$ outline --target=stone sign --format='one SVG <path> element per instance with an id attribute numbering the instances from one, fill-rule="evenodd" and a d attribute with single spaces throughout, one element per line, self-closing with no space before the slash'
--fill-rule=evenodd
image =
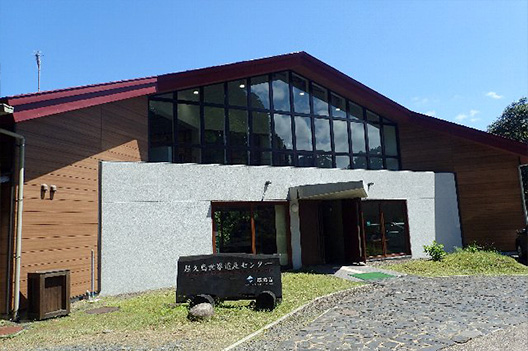
<path id="1" fill-rule="evenodd" d="M 176 297 L 176 302 L 179 303 L 194 299 L 199 296 L 204 297 L 210 296 L 214 299 L 226 300 L 257 299 L 257 306 L 260 302 L 265 304 L 265 309 L 273 309 L 276 300 L 280 301 L 282 297 L 282 288 L 279 255 L 231 254 L 211 254 L 213 255 L 181 256 L 178 261 L 178 267 Z M 269 302 L 273 297 L 273 306 Z"/>

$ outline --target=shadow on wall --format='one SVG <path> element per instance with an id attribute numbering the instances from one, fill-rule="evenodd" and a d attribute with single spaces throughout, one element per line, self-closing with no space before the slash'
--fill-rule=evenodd
<path id="1" fill-rule="evenodd" d="M 444 245 L 446 251 L 451 252 L 457 247 L 462 247 L 462 238 L 457 195 L 456 181 L 454 173 L 435 173 L 435 240 Z"/>

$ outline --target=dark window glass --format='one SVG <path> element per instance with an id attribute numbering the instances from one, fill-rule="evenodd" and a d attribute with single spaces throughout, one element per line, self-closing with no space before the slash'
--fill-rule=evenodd
<path id="1" fill-rule="evenodd" d="M 316 146 L 316 150 L 327 151 L 331 151 L 331 144 L 330 125 L 330 121 L 326 119 L 320 119 L 316 118 L 314 121 L 315 128 Z"/>
<path id="2" fill-rule="evenodd" d="M 295 117 L 295 122 L 296 144 L 296 150 L 304 150 L 309 151 L 313 150 L 312 142 L 311 121 L 310 117 Z"/>
<path id="3" fill-rule="evenodd" d="M 381 155 L 382 153 L 381 142 L 380 129 L 379 125 L 375 124 L 369 124 L 371 123 L 367 124 L 368 136 L 369 152 L 370 154 L 374 154 Z"/>
<path id="4" fill-rule="evenodd" d="M 335 152 L 349 152 L 347 122 L 345 121 L 333 120 L 334 138 Z"/>
<path id="5" fill-rule="evenodd" d="M 365 234 L 366 244 L 366 254 L 368 257 L 377 256 L 383 256 L 383 236 L 380 219 L 379 206 L 378 202 L 370 202 L 366 201 L 362 202 L 361 206 L 363 213 Z"/>
<path id="6" fill-rule="evenodd" d="M 254 165 L 270 165 L 272 164 L 271 159 L 272 161 L 271 153 L 270 151 L 266 151 L 254 150 L 252 151 L 251 152 L 251 164 Z"/>
<path id="7" fill-rule="evenodd" d="M 353 103 L 349 101 L 349 107 L 348 111 L 349 115 L 349 118 L 356 121 L 360 121 L 363 120 L 363 110 L 360 106 Z"/>
<path id="8" fill-rule="evenodd" d="M 176 162 L 179 163 L 200 163 L 201 159 L 200 154 L 201 156 L 201 149 L 197 147 L 179 146 L 176 150 Z"/>
<path id="9" fill-rule="evenodd" d="M 291 153 L 282 153 L 274 152 L 273 155 L 273 165 L 278 166 L 292 166 L 294 165 L 293 154 Z"/>
<path id="10" fill-rule="evenodd" d="M 187 104 L 179 103 L 177 111 L 178 117 L 178 123 L 177 127 L 178 135 L 178 143 L 183 144 L 200 144 L 200 111 L 199 106 Z"/>
<path id="11" fill-rule="evenodd" d="M 248 147 L 248 134 L 247 113 L 245 110 L 241 110 L 229 109 L 229 138 L 230 146 L 241 147 Z"/>
<path id="12" fill-rule="evenodd" d="M 220 210 L 214 212 L 213 217 L 216 233 L 215 237 L 216 243 L 216 253 L 252 253 L 252 241 L 251 218 L 251 212 L 249 208 L 231 207 L 225 207 Z"/>
<path id="13" fill-rule="evenodd" d="M 251 78 L 251 107 L 256 108 L 265 109 L 269 109 L 270 104 L 269 97 L 269 84 L 267 76 L 261 76 L 257 77 Z"/>
<path id="14" fill-rule="evenodd" d="M 212 85 L 204 87 L 204 103 L 224 104 L 224 84 L 214 84 L 216 85 Z"/>
<path id="15" fill-rule="evenodd" d="M 199 88 L 195 88 L 186 90 L 178 91 L 177 94 L 177 98 L 180 100 L 194 101 L 198 102 L 199 100 Z"/>
<path id="16" fill-rule="evenodd" d="M 298 158 L 297 166 L 302 167 L 314 167 L 314 159 L 313 154 L 300 154 L 299 153 Z"/>
<path id="17" fill-rule="evenodd" d="M 259 112 L 253 112 L 252 117 L 252 138 L 253 147 L 266 149 L 271 148 L 270 141 L 270 134 L 271 122 L 269 113 Z"/>
<path id="18" fill-rule="evenodd" d="M 290 101 L 288 72 L 281 72 L 279 73 L 273 74 L 273 80 L 272 84 L 273 90 L 273 104 L 275 110 L 285 111 L 290 112 Z"/>
<path id="19" fill-rule="evenodd" d="M 367 164 L 366 157 L 360 156 L 353 156 L 353 168 L 356 169 L 367 169 Z"/>
<path id="20" fill-rule="evenodd" d="M 248 151 L 246 150 L 241 150 L 232 149 L 228 150 L 229 154 L 230 164 L 244 164 L 244 165 L 248 164 Z"/>
<path id="21" fill-rule="evenodd" d="M 384 139 L 385 155 L 390 156 L 397 156 L 398 154 L 397 149 L 396 128 L 397 127 L 393 126 L 384 125 Z"/>
<path id="22" fill-rule="evenodd" d="M 397 158 L 386 158 L 386 168 L 390 170 L 399 170 L 399 163 Z"/>
<path id="23" fill-rule="evenodd" d="M 298 113 L 303 113 L 308 114 L 310 113 L 309 94 L 308 85 L 308 81 L 294 74 L 292 76 L 293 95 L 294 105 L 294 111 Z"/>
<path id="24" fill-rule="evenodd" d="M 319 115 L 328 115 L 328 99 L 327 90 L 315 84 L 312 84 L 313 103 L 314 113 L 314 114 Z"/>
<path id="25" fill-rule="evenodd" d="M 275 206 L 254 206 L 253 214 L 255 226 L 255 234 L 256 254 L 272 254 L 277 253 L 276 228 L 275 213 Z"/>
<path id="26" fill-rule="evenodd" d="M 366 153 L 365 138 L 364 125 L 363 123 L 359 123 L 351 122 L 350 125 L 351 129 L 352 145 L 352 149 L 353 153 Z"/>
<path id="27" fill-rule="evenodd" d="M 383 213 L 385 232 L 386 255 L 395 254 L 408 254 L 408 237 L 406 231 L 406 218 L 404 202 L 400 201 L 392 201 L 390 202 L 381 202 L 381 209 Z"/>
<path id="28" fill-rule="evenodd" d="M 150 135 L 149 135 L 151 147 L 156 148 L 162 147 L 162 149 L 152 150 L 151 155 L 150 161 L 171 161 L 168 154 L 169 152 L 167 148 L 172 146 L 173 142 L 173 102 L 152 101 L 152 99 L 149 103 L 150 117 Z"/>
<path id="29" fill-rule="evenodd" d="M 216 144 L 223 145 L 224 141 L 224 108 L 208 107 L 204 107 L 204 134 L 205 144 Z"/>
<path id="30" fill-rule="evenodd" d="M 372 112 L 368 110 L 367 111 L 367 120 L 370 122 L 379 123 L 380 119 L 379 116 Z"/>
<path id="31" fill-rule="evenodd" d="M 383 159 L 380 157 L 370 157 L 369 160 L 369 169 L 376 170 L 383 169 Z"/>
<path id="32" fill-rule="evenodd" d="M 316 166 L 320 168 L 331 168 L 333 167 L 332 162 L 332 155 L 330 154 L 317 154 L 316 157 Z"/>
<path id="33" fill-rule="evenodd" d="M 174 94 L 172 91 L 171 93 L 167 93 L 163 94 L 153 95 L 152 98 L 157 98 L 170 99 L 174 99 Z"/>
<path id="34" fill-rule="evenodd" d="M 331 106 L 332 116 L 336 118 L 345 118 L 346 116 L 346 104 L 345 99 L 337 95 L 333 94 L 331 94 Z"/>
<path id="35" fill-rule="evenodd" d="M 274 134 L 273 134 L 274 148 L 279 149 L 284 149 L 291 150 L 293 149 L 292 140 L 291 119 L 289 115 L 274 114 L 274 119 Z"/>
<path id="36" fill-rule="evenodd" d="M 222 148 L 204 148 L 202 151 L 202 163 L 205 164 L 225 164 L 224 149 Z"/>
<path id="37" fill-rule="evenodd" d="M 337 155 L 336 158 L 336 167 L 342 169 L 348 169 L 352 168 L 350 162 L 350 157 L 345 155 Z"/>
<path id="38" fill-rule="evenodd" d="M 246 81 L 244 78 L 243 80 L 233 81 L 228 83 L 228 103 L 233 106 L 243 106 L 243 107 L 247 106 L 247 94 L 248 88 L 246 85 Z"/>

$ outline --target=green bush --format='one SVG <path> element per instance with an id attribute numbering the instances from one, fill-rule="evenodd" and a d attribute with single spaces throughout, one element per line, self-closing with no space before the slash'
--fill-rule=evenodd
<path id="1" fill-rule="evenodd" d="M 423 246 L 424 250 L 424 252 L 430 256 L 433 261 L 441 261 L 447 254 L 445 250 L 444 249 L 444 245 L 439 243 L 434 240 L 432 244 L 430 245 L 425 245 Z"/>

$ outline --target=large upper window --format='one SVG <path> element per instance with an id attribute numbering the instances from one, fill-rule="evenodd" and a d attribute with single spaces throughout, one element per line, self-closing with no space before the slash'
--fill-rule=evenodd
<path id="1" fill-rule="evenodd" d="M 257 76 L 151 96 L 149 102 L 149 160 L 156 162 L 241 164 L 354 169 L 384 169 L 397 170 L 400 166 L 397 125 L 384 117 L 359 105 L 328 89 L 293 72 L 285 71 L 266 75 Z"/>

